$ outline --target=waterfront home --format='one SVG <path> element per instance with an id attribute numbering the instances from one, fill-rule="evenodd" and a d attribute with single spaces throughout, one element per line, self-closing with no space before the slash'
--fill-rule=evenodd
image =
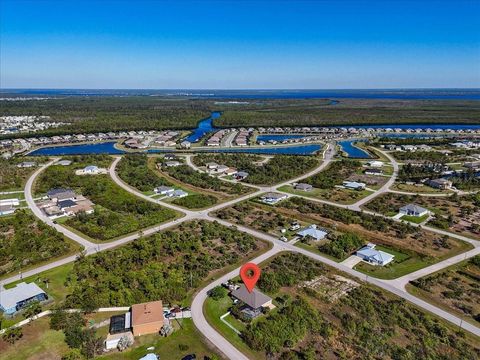
<path id="1" fill-rule="evenodd" d="M 164 160 L 176 160 L 177 158 L 177 156 L 176 155 L 171 153 L 168 153 L 164 155 Z"/>
<path id="2" fill-rule="evenodd" d="M 429 210 L 415 204 L 409 204 L 404 206 L 399 209 L 399 213 L 404 215 L 417 217 L 421 217 L 425 215 L 429 214 Z"/>
<path id="3" fill-rule="evenodd" d="M 447 190 L 451 188 L 453 184 L 452 181 L 449 180 L 444 178 L 437 178 L 439 179 L 435 179 L 427 180 L 426 183 L 430 187 L 442 190 Z"/>
<path id="4" fill-rule="evenodd" d="M 185 140 L 186 141 L 182 141 L 180 144 L 180 147 L 183 149 L 189 149 L 191 148 L 191 144 L 190 142 Z"/>
<path id="5" fill-rule="evenodd" d="M 48 298 L 47 294 L 36 284 L 34 282 L 30 283 L 21 282 L 14 287 L 9 289 L 1 289 L 0 304 L 0 309 L 6 314 L 11 315 L 25 307 L 29 304 L 35 301 L 39 302 L 47 300 Z"/>
<path id="6" fill-rule="evenodd" d="M 389 254 L 385 252 L 381 251 L 375 249 L 376 244 L 369 243 L 356 252 L 356 255 L 365 261 L 373 265 L 380 266 L 384 266 L 390 263 L 394 259 L 394 255 Z"/>
<path id="7" fill-rule="evenodd" d="M 298 190 L 307 192 L 312 190 L 313 189 L 312 185 L 304 183 L 297 183 L 294 187 L 295 190 Z"/>
<path id="8" fill-rule="evenodd" d="M 366 184 L 364 183 L 352 181 L 344 181 L 343 183 L 343 187 L 347 189 L 355 190 L 360 191 L 365 189 L 366 188 Z"/>
<path id="9" fill-rule="evenodd" d="M 61 160 L 59 161 L 58 161 L 54 164 L 62 166 L 67 166 L 71 165 L 72 161 L 70 160 Z"/>
<path id="10" fill-rule="evenodd" d="M 317 228 L 316 224 L 312 224 L 303 229 L 298 232 L 297 231 L 297 235 L 303 239 L 312 239 L 315 241 L 319 241 L 325 238 L 325 237 L 328 233 L 325 229 Z"/>
<path id="11" fill-rule="evenodd" d="M 159 186 L 154 189 L 154 191 L 156 194 L 165 195 L 169 196 L 167 195 L 174 194 L 172 193 L 176 190 L 174 188 L 166 186 Z"/>
<path id="12" fill-rule="evenodd" d="M 287 199 L 288 196 L 285 194 L 273 192 L 269 192 L 264 194 L 261 196 L 261 201 L 265 203 L 270 205 L 274 205 L 283 200 Z"/>

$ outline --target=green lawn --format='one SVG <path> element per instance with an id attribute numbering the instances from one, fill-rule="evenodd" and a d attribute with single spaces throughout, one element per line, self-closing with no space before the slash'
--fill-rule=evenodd
<path id="1" fill-rule="evenodd" d="M 232 305 L 232 301 L 227 295 L 224 298 L 217 301 L 207 297 L 203 310 L 208 323 L 212 326 L 228 340 L 232 344 L 249 358 L 254 360 L 265 359 L 264 353 L 254 351 L 247 346 L 240 337 L 240 336 L 224 323 L 220 320 L 220 316 L 224 315 Z M 241 331 L 240 325 L 238 323 L 232 324 L 234 327 Z"/>
<path id="2" fill-rule="evenodd" d="M 148 335 L 135 338 L 134 349 L 120 353 L 116 351 L 110 354 L 98 357 L 95 359 L 136 360 L 152 352 L 159 355 L 159 359 L 180 359 L 184 356 L 194 353 L 199 360 L 204 359 L 204 356 L 211 356 L 216 353 L 209 349 L 203 340 L 202 336 L 195 328 L 192 319 L 185 319 L 178 322 L 173 322 L 176 329 L 171 335 L 165 338 L 157 335 Z M 188 346 L 187 350 L 180 350 L 178 346 L 182 344 Z M 152 346 L 156 348 L 152 351 L 146 349 Z"/>
<path id="3" fill-rule="evenodd" d="M 300 241 L 299 241 L 295 243 L 295 246 L 306 250 L 319 255 L 323 257 L 327 258 L 336 262 L 340 262 L 350 256 L 350 255 L 342 259 L 339 259 L 324 253 L 319 250 L 317 246 L 307 244 Z"/>
<path id="4" fill-rule="evenodd" d="M 405 215 L 401 217 L 401 220 L 408 221 L 414 223 L 419 224 L 425 221 L 429 216 L 428 214 L 425 215 L 420 217 L 414 216 Z"/>
<path id="5" fill-rule="evenodd" d="M 6 348 L 0 351 L 0 360 L 14 360 L 37 359 L 59 359 L 62 355 L 68 351 L 68 347 L 64 340 L 64 335 L 62 331 L 57 331 L 49 329 L 49 318 L 45 317 L 37 320 L 30 324 L 23 327 L 23 338 L 16 342 L 14 345 L 6 344 Z"/>
<path id="6" fill-rule="evenodd" d="M 373 193 L 368 190 L 359 191 L 340 188 L 328 189 L 322 189 L 314 188 L 310 191 L 295 190 L 291 185 L 285 185 L 279 188 L 279 190 L 292 194 L 297 195 L 324 200 L 332 202 L 346 205 L 353 204 L 367 196 Z"/>

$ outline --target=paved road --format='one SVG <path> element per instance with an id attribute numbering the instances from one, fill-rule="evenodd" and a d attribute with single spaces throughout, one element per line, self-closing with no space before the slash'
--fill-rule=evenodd
<path id="1" fill-rule="evenodd" d="M 405 285 L 409 280 L 424 276 L 478 254 L 480 242 L 441 230 L 422 226 L 427 230 L 458 238 L 473 244 L 476 248 L 466 253 L 461 254 L 398 279 L 392 280 L 382 280 L 369 277 L 344 265 L 297 247 L 292 244 L 282 242 L 267 234 L 242 226 L 232 224 L 226 221 L 212 217 L 207 213 L 226 207 L 268 191 L 278 191 L 279 187 L 313 175 L 322 170 L 328 165 L 335 153 L 335 146 L 328 144 L 324 152 L 324 160 L 322 164 L 308 173 L 277 185 L 268 187 L 257 187 L 258 191 L 213 207 L 207 210 L 197 211 L 186 210 L 171 204 L 160 203 L 186 215 L 182 218 L 142 231 L 142 235 L 149 235 L 188 220 L 199 219 L 218 222 L 227 226 L 234 226 L 244 232 L 273 243 L 272 249 L 252 261 L 257 263 L 265 260 L 281 251 L 291 251 L 303 254 L 316 260 L 320 261 L 360 279 L 376 285 L 401 297 L 424 309 L 433 313 L 475 334 L 480 336 L 480 328 L 463 321 L 459 318 L 413 296 L 405 291 Z M 203 304 L 210 289 L 222 282 L 238 274 L 239 269 L 235 269 L 198 292 L 193 301 L 192 308 L 194 316 L 194 321 L 199 330 L 216 346 L 231 359 L 247 359 L 237 349 L 213 329 L 206 321 L 203 315 Z M 48 219 L 34 204 L 31 190 L 34 180 L 43 170 L 57 159 L 56 159 L 36 171 L 27 182 L 25 193 L 26 200 L 35 215 L 67 236 L 82 244 L 86 249 L 87 255 L 113 248 L 134 240 L 141 236 L 139 232 L 112 242 L 103 244 L 94 244 L 73 233 Z M 158 201 L 147 196 L 132 188 L 119 179 L 115 172 L 115 168 L 121 158 L 116 158 L 109 170 L 110 175 L 117 184 L 126 190 L 148 201 L 158 203 Z M 23 278 L 74 261 L 77 256 L 74 255 L 31 270 L 23 273 Z M 352 205 L 340 205 L 335 203 L 304 197 L 310 200 L 317 201 L 358 211 L 363 202 Z M 19 279 L 19 274 L 3 280 L 0 284 L 5 284 Z M 383 192 L 388 190 L 388 186 L 384 186 L 373 195 L 377 196 Z M 386 154 L 394 166 L 394 175 L 398 170 L 393 159 Z M 394 176 L 387 183 L 393 184 Z M 374 214 L 378 216 L 384 215 Z"/>
<path id="2" fill-rule="evenodd" d="M 357 202 L 349 207 L 353 210 L 360 210 L 362 205 L 363 205 L 370 201 L 374 198 L 380 195 L 389 191 L 389 189 L 394 183 L 398 175 L 399 167 L 397 162 L 392 156 L 385 152 L 378 150 L 382 154 L 389 159 L 393 167 L 393 173 L 389 180 L 378 190 L 362 199 Z"/>

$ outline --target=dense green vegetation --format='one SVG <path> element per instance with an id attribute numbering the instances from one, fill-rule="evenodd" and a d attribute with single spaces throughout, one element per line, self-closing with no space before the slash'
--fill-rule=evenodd
<path id="1" fill-rule="evenodd" d="M 317 188 L 324 189 L 333 189 L 336 185 L 340 185 L 357 170 L 361 166 L 361 162 L 357 160 L 346 159 L 342 159 L 342 160 L 334 162 L 326 169 L 306 179 L 302 180 L 302 182 L 309 184 Z"/>
<path id="2" fill-rule="evenodd" d="M 197 194 L 193 194 L 186 197 L 176 199 L 171 202 L 175 204 L 190 209 L 198 209 L 208 207 L 213 205 L 217 203 L 217 198 L 211 195 Z"/>
<path id="3" fill-rule="evenodd" d="M 279 279 L 281 288 L 276 297 L 279 309 L 248 325 L 241 335 L 247 345 L 256 350 L 265 351 L 267 358 L 285 360 L 328 359 L 397 359 L 401 360 L 420 359 L 474 359 L 480 357 L 480 348 L 476 342 L 450 326 L 413 306 L 401 299 L 369 286 L 361 285 L 344 294 L 337 300 L 324 296 L 315 288 L 307 288 L 299 286 L 304 278 L 310 280 L 320 275 L 326 278 L 332 277 L 333 273 L 323 266 L 307 276 L 296 276 L 289 268 L 300 262 L 306 264 L 302 255 L 284 254 L 277 257 L 264 268 L 262 276 L 272 273 Z M 288 273 L 286 281 L 282 281 L 283 272 Z M 331 284 L 321 284 L 320 291 L 325 286 L 336 286 Z"/>
<path id="4" fill-rule="evenodd" d="M 76 279 L 72 293 L 67 299 L 67 306 L 74 307 L 79 306 L 84 309 L 93 309 L 103 306 L 128 306 L 135 303 L 161 299 L 166 303 L 177 303 L 185 299 L 188 293 L 199 286 L 209 276 L 210 272 L 221 269 L 237 262 L 249 255 L 258 248 L 258 244 L 252 236 L 215 223 L 202 221 L 180 224 L 178 228 L 136 240 L 135 242 L 116 249 L 81 258 L 75 263 L 72 277 Z"/>
<path id="5" fill-rule="evenodd" d="M 319 250 L 324 253 L 338 259 L 342 259 L 349 255 L 354 251 L 358 249 L 366 242 L 357 235 L 353 233 L 347 233 L 339 236 L 326 243 L 319 246 Z"/>
<path id="6" fill-rule="evenodd" d="M 0 109 L 0 116 L 7 115 L 23 115 L 50 116 L 53 121 L 67 122 L 71 124 L 62 127 L 48 129 L 40 132 L 28 134 L 20 134 L 16 136 L 31 136 L 69 134 L 74 133 L 141 130 L 176 129 L 194 128 L 199 120 L 207 117 L 210 113 L 208 104 L 202 101 L 175 99 L 164 99 L 157 97 L 100 97 L 68 97 L 38 101 L 9 101 L 4 103 Z"/>
<path id="7" fill-rule="evenodd" d="M 0 191 L 17 190 L 23 190 L 24 185 L 27 179 L 30 175 L 36 168 L 20 168 L 16 165 L 24 161 L 34 161 L 38 163 L 47 160 L 43 157 L 30 157 L 26 158 L 15 157 L 8 160 L 0 157 Z M 14 193 L 11 197 L 16 197 Z"/>
<path id="8" fill-rule="evenodd" d="M 215 125 L 231 127 L 246 126 L 311 126 L 334 125 L 371 124 L 428 123 L 465 123 L 476 124 L 480 115 L 480 105 L 475 101 L 408 100 L 378 100 L 342 99 L 335 105 L 328 105 L 330 101 L 323 99 L 289 99 L 283 101 L 269 102 L 267 101 L 260 105 L 256 103 L 251 105 L 222 108 L 223 112 L 222 117 L 214 121 Z"/>
<path id="9" fill-rule="evenodd" d="M 261 184 L 270 185 L 299 176 L 310 170 L 318 164 L 318 160 L 310 156 L 301 156 L 277 155 L 268 160 L 264 163 L 260 164 L 255 164 L 262 159 L 259 155 L 239 154 L 200 154 L 194 157 L 194 161 L 197 165 L 202 166 L 209 162 L 214 162 L 238 169 L 239 170 L 249 172 L 249 176 L 243 181 L 252 184 Z"/>
<path id="10" fill-rule="evenodd" d="M 45 224 L 26 210 L 17 210 L 13 215 L 0 218 L 0 275 L 12 272 L 50 259 L 56 257 L 64 255 L 72 251 L 75 247 L 64 236 L 51 227 Z"/>
<path id="11" fill-rule="evenodd" d="M 117 172 L 120 178 L 128 184 L 144 192 L 149 191 L 153 191 L 154 188 L 160 186 L 172 186 L 172 184 L 166 179 L 156 175 L 155 172 L 148 167 L 148 158 L 146 154 L 128 154 L 123 156 L 116 169 Z"/>
<path id="12" fill-rule="evenodd" d="M 294 286 L 300 282 L 310 280 L 323 273 L 326 268 L 319 262 L 315 261 L 308 257 L 297 253 L 289 253 L 276 257 L 262 272 L 262 274 L 258 283 L 258 287 L 263 291 L 273 294 L 277 293 L 282 287 L 290 286 Z"/>
<path id="13" fill-rule="evenodd" d="M 74 176 L 74 169 L 83 167 L 92 163 L 101 164 L 111 158 L 103 156 L 93 156 L 85 157 L 74 157 L 74 163 L 70 166 L 51 166 L 41 174 L 36 184 L 36 194 L 42 194 L 53 188 L 70 188 L 85 196 L 96 204 L 95 213 L 88 215 L 83 213 L 68 219 L 66 224 L 95 239 L 106 240 L 170 220 L 176 216 L 174 211 L 156 204 L 140 199 L 117 186 L 107 175 L 87 176 Z"/>
<path id="14" fill-rule="evenodd" d="M 308 214 L 317 214 L 323 217 L 347 224 L 358 224 L 368 230 L 383 232 L 394 231 L 397 237 L 402 238 L 406 237 L 407 234 L 411 234 L 417 231 L 415 227 L 407 223 L 396 222 L 386 218 L 346 209 L 330 205 L 313 202 L 297 197 L 291 197 L 282 203 L 282 207 L 295 209 L 301 213 Z"/>
<path id="15" fill-rule="evenodd" d="M 228 194 L 235 194 L 235 195 L 247 193 L 250 189 L 240 184 L 232 184 L 210 176 L 208 174 L 199 172 L 187 165 L 182 165 L 174 167 L 164 167 L 163 169 L 167 174 L 184 183 L 200 188 L 207 189 Z"/>

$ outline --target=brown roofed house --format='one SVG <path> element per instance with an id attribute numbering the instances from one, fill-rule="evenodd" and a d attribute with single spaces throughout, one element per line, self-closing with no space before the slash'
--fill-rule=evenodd
<path id="1" fill-rule="evenodd" d="M 148 334 L 158 334 L 160 330 L 164 324 L 164 320 L 163 307 L 162 301 L 154 301 L 150 302 L 132 305 L 131 309 L 132 323 L 132 328 L 134 336 L 138 336 Z"/>

